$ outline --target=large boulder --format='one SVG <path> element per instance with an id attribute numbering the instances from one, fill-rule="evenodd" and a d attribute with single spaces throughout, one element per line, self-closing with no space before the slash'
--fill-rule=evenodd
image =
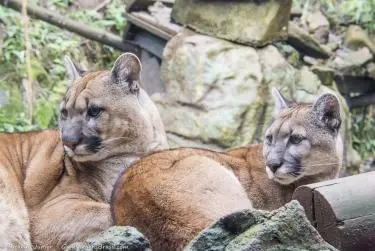
<path id="1" fill-rule="evenodd" d="M 326 92 L 332 92 L 341 97 L 338 93 L 322 84 L 317 76 L 306 67 L 298 69 L 289 64 L 276 47 L 270 45 L 260 49 L 240 45 L 219 39 L 197 34 L 190 31 L 185 30 L 169 41 L 165 49 L 161 73 L 162 80 L 166 87 L 166 93 L 153 96 L 163 119 L 169 142 L 172 147 L 187 146 L 210 148 L 214 150 L 222 150 L 235 147 L 243 146 L 261 141 L 265 130 L 272 118 L 273 101 L 270 94 L 271 87 L 276 87 L 289 99 L 299 102 L 312 102 L 320 94 Z M 348 133 L 349 123 L 349 113 L 344 101 L 342 102 L 343 118 L 343 136 L 347 153 L 352 152 L 350 134 Z M 345 159 L 347 164 L 349 159 Z"/>
<path id="2" fill-rule="evenodd" d="M 280 209 L 270 212 L 254 210 L 247 210 L 234 213 L 223 217 L 211 226 L 200 233 L 183 251 L 236 251 L 240 250 L 263 251 L 271 250 L 275 251 L 280 250 L 288 250 L 292 251 L 303 250 L 317 251 L 324 250 L 337 250 L 323 240 L 323 239 L 310 223 L 306 217 L 303 207 L 296 201 L 292 201 Z"/>
<path id="3" fill-rule="evenodd" d="M 63 250 L 68 251 L 93 251 L 97 250 L 110 251 L 114 250 L 121 251 L 151 251 L 149 241 L 139 232 L 135 228 L 131 227 L 114 226 L 95 236 L 91 237 L 84 242 L 80 242 L 69 245 L 68 247 Z"/>
<path id="4" fill-rule="evenodd" d="M 218 2 L 217 1 L 189 0 L 176 0 L 172 12 L 172 18 L 179 23 L 191 28 L 200 33 L 237 42 L 254 46 L 262 46 L 276 40 L 283 38 L 287 31 L 288 23 L 292 2 L 291 0 L 269 0 L 247 1 L 240 0 L 232 1 L 227 0 Z"/>

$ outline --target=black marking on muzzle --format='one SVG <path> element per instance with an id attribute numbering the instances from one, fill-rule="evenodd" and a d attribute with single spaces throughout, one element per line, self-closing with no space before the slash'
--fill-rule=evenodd
<path id="1" fill-rule="evenodd" d="M 301 159 L 291 155 L 292 161 L 291 165 L 292 165 L 293 170 L 292 174 L 297 176 L 301 174 Z"/>
<path id="2" fill-rule="evenodd" d="M 86 146 L 87 151 L 93 152 L 94 153 L 98 152 L 101 148 L 101 145 L 102 141 L 100 137 L 94 136 L 90 136 L 92 137 L 87 137 L 83 138 L 82 143 L 83 144 L 87 145 Z"/>

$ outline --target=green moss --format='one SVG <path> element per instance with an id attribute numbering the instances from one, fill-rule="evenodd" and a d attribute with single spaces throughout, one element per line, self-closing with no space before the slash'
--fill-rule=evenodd
<path id="1" fill-rule="evenodd" d="M 234 245 L 243 245 L 245 244 L 251 239 L 255 236 L 264 228 L 263 224 L 258 224 L 253 226 L 247 230 L 235 239 L 233 240 L 231 244 Z"/>

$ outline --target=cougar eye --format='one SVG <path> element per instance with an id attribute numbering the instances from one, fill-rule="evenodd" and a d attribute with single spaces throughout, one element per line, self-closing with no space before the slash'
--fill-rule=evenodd
<path id="1" fill-rule="evenodd" d="M 68 115 L 68 111 L 64 108 L 62 110 L 61 108 L 60 115 L 61 119 L 65 120 L 66 119 Z"/>
<path id="2" fill-rule="evenodd" d="M 302 136 L 300 135 L 291 135 L 289 139 L 289 142 L 292 144 L 298 144 L 302 142 L 302 140 L 306 139 Z"/>
<path id="3" fill-rule="evenodd" d="M 266 139 L 266 142 L 267 144 L 271 144 L 273 139 L 272 135 L 267 135 L 265 139 Z"/>
<path id="4" fill-rule="evenodd" d="M 94 105 L 93 105 L 91 106 L 90 106 L 87 112 L 87 114 L 89 117 L 93 117 L 94 118 L 99 116 L 104 109 L 104 108 Z"/>

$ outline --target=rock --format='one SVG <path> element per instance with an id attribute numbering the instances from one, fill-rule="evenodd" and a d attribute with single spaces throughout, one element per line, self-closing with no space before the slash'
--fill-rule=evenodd
<path id="1" fill-rule="evenodd" d="M 315 39 L 306 31 L 299 27 L 294 23 L 293 22 L 289 22 L 288 39 L 288 43 L 298 50 L 300 52 L 303 54 L 313 57 L 320 58 L 329 58 L 331 54 L 331 51 L 326 47 L 322 45 Z"/>
<path id="2" fill-rule="evenodd" d="M 363 166 L 361 168 L 361 173 L 370 172 L 371 172 L 375 171 L 375 159 L 372 157 L 368 159 L 363 162 Z"/>
<path id="3" fill-rule="evenodd" d="M 334 51 L 335 51 L 340 48 L 340 44 L 338 43 L 329 43 L 327 44 L 326 45 L 326 46 L 329 50 Z"/>
<path id="4" fill-rule="evenodd" d="M 319 78 L 322 84 L 326 86 L 332 86 L 334 79 L 335 72 L 334 69 L 324 66 L 318 65 L 314 65 L 316 66 L 311 67 L 312 72 L 316 74 Z"/>
<path id="5" fill-rule="evenodd" d="M 142 88 L 150 95 L 157 92 L 163 92 L 165 89 L 164 84 L 161 82 L 160 77 L 160 60 L 148 52 L 144 50 L 142 50 L 141 55 L 142 69 L 141 74 L 142 84 Z"/>
<path id="6" fill-rule="evenodd" d="M 375 79 L 375 63 L 371 62 L 372 63 L 367 64 L 367 75 L 373 79 Z"/>
<path id="7" fill-rule="evenodd" d="M 152 96 L 162 117 L 171 147 L 201 147 L 216 150 L 224 150 L 262 141 L 264 132 L 271 120 L 273 106 L 270 89 L 275 86 L 290 100 L 309 102 L 314 101 L 317 95 L 327 91 L 333 91 L 322 85 L 318 77 L 306 67 L 299 69 L 292 67 L 279 51 L 286 53 L 293 52 L 288 46 L 284 47 L 270 45 L 260 49 L 235 44 L 224 40 L 197 34 L 185 29 L 169 41 L 164 51 L 161 73 L 161 77 L 166 89 L 166 93 Z M 351 139 L 346 137 L 349 120 L 349 110 L 343 106 L 343 133 L 348 152 L 351 148 Z M 335 95 L 341 96 L 336 91 Z M 341 103 L 345 106 L 345 102 Z"/>
<path id="8" fill-rule="evenodd" d="M 329 32 L 328 39 L 328 43 L 325 45 L 332 51 L 337 51 L 335 50 L 339 49 L 343 42 L 343 38 L 342 40 L 341 36 L 335 34 L 331 32 Z"/>
<path id="9" fill-rule="evenodd" d="M 293 47 L 289 45 L 283 41 L 279 41 L 281 42 L 276 42 L 272 44 L 279 50 L 279 52 L 284 56 L 282 57 L 286 58 L 290 65 L 291 64 L 293 66 L 298 68 L 299 67 L 301 63 L 300 61 L 301 57 L 299 52 Z"/>
<path id="10" fill-rule="evenodd" d="M 312 12 L 305 12 L 305 15 L 301 18 L 306 22 L 309 32 L 313 34 L 312 35 L 319 43 L 326 44 L 328 40 L 329 32 L 329 23 L 327 19 L 320 10 L 316 10 Z"/>
<path id="11" fill-rule="evenodd" d="M 94 9 L 101 5 L 105 2 L 108 2 L 105 0 L 74 0 L 73 3 L 84 9 Z"/>
<path id="12" fill-rule="evenodd" d="M 171 135 L 193 142 L 186 145 L 203 146 L 207 144 L 215 145 L 220 149 L 232 147 L 242 134 L 247 134 L 251 138 L 257 129 L 253 125 L 242 125 L 247 128 L 242 128 L 241 123 L 245 123 L 247 116 L 254 116 L 263 109 L 263 104 L 258 108 L 248 105 L 258 101 L 256 90 L 261 87 L 262 72 L 258 54 L 255 49 L 235 44 L 222 40 L 193 33 L 186 30 L 169 41 L 165 49 L 161 71 L 161 77 L 170 99 L 165 99 L 161 102 L 155 100 L 162 115 L 169 139 Z M 239 64 L 243 70 L 239 71 Z M 227 119 L 222 119 L 223 115 Z"/>
<path id="13" fill-rule="evenodd" d="M 350 73 L 350 75 L 365 75 L 365 68 L 361 67 L 373 59 L 373 56 L 370 51 L 367 47 L 364 47 L 356 51 L 351 50 L 347 49 L 341 49 L 337 51 L 336 56 L 332 62 L 330 64 L 332 67 L 336 69 L 342 73 Z"/>
<path id="14" fill-rule="evenodd" d="M 177 22 L 193 29 L 203 34 L 225 39 L 243 44 L 251 45 L 257 47 L 266 45 L 275 40 L 286 38 L 288 23 L 292 2 L 291 0 L 277 0 L 237 1 L 220 1 L 219 5 L 216 1 L 206 1 L 176 0 L 172 12 L 172 18 Z"/>
<path id="15" fill-rule="evenodd" d="M 343 42 L 343 38 L 342 40 L 341 34 L 336 34 L 332 32 L 329 33 L 328 41 L 329 43 L 333 43 L 342 44 Z"/>
<path id="16" fill-rule="evenodd" d="M 249 250 L 253 251 L 270 250 L 308 250 L 312 251 L 331 250 L 337 250 L 326 242 L 323 239 L 310 223 L 305 214 L 303 207 L 296 201 L 292 201 L 283 207 L 271 212 L 256 210 L 245 210 L 228 215 L 220 219 L 210 227 L 202 231 L 183 251 L 226 251 Z"/>
<path id="17" fill-rule="evenodd" d="M 125 227 L 115 226 L 110 228 L 98 235 L 88 239 L 84 242 L 74 243 L 67 247 L 64 251 L 88 251 L 101 250 L 110 251 L 114 250 L 131 251 L 151 251 L 149 241 L 139 232 L 135 228 L 131 227 Z"/>
<path id="18" fill-rule="evenodd" d="M 318 61 L 320 60 L 309 56 L 305 56 L 304 55 L 303 60 L 306 64 L 310 66 L 319 64 L 322 61 Z"/>
<path id="19" fill-rule="evenodd" d="M 313 31 L 312 37 L 317 40 L 320 44 L 327 44 L 329 35 L 329 31 L 328 28 L 320 27 L 314 33 Z M 330 50 L 331 47 L 328 46 L 326 47 Z"/>
<path id="20" fill-rule="evenodd" d="M 320 28 L 324 27 L 324 28 L 328 30 L 329 26 L 329 23 L 327 19 L 322 13 L 320 10 L 317 10 L 311 13 L 307 13 L 306 21 L 310 32 L 313 32 Z"/>
<path id="21" fill-rule="evenodd" d="M 344 43 L 348 48 L 355 49 L 366 46 L 373 53 L 371 54 L 375 54 L 375 44 L 370 38 L 366 31 L 364 30 L 359 26 L 355 25 L 351 25 L 347 30 L 345 36 Z"/>

